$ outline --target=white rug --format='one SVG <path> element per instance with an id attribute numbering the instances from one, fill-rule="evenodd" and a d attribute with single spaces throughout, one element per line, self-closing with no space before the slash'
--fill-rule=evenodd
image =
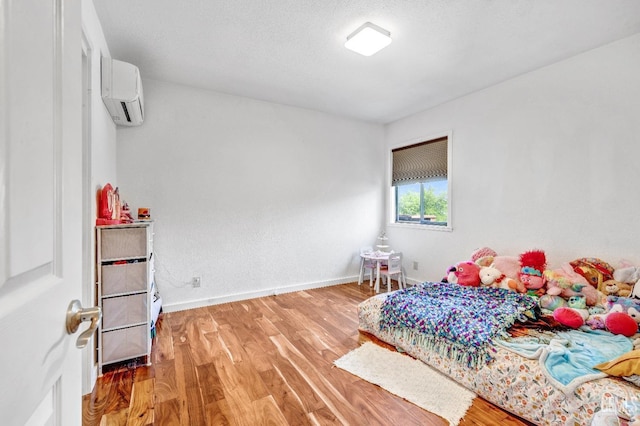
<path id="1" fill-rule="evenodd" d="M 420 361 L 405 355 L 384 348 L 371 342 L 367 342 L 358 348 L 348 353 L 334 362 L 336 366 L 411 402 L 424 409 L 448 420 L 452 426 L 458 425 L 475 398 L 475 394 Z"/>

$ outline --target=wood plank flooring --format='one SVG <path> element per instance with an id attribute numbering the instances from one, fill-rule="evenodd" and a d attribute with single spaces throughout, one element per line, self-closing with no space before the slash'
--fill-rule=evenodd
<path id="1" fill-rule="evenodd" d="M 333 425 L 448 425 L 447 421 L 348 373 L 333 366 L 333 361 L 358 346 L 359 338 L 356 305 L 374 293 L 366 284 L 351 283 L 342 285 L 218 305 L 178 312 L 161 314 L 152 351 L 152 365 L 135 368 L 121 367 L 100 377 L 92 393 L 83 397 L 83 425 Z M 477 397 L 460 425 L 531 425 Z"/>

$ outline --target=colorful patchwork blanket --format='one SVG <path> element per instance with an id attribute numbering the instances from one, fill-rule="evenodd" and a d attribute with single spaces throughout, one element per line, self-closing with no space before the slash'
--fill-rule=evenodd
<path id="1" fill-rule="evenodd" d="M 507 337 L 507 329 L 517 321 L 524 321 L 535 316 L 537 301 L 531 297 L 503 289 L 479 287 L 465 287 L 457 284 L 426 282 L 388 295 L 381 308 L 380 330 L 393 333 L 400 338 L 434 351 L 441 355 L 465 364 L 475 369 L 493 360 L 491 354 L 494 350 L 491 345 L 496 337 Z"/>

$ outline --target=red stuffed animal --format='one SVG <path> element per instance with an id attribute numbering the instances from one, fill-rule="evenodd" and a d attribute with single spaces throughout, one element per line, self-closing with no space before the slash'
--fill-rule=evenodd
<path id="1" fill-rule="evenodd" d="M 480 274 L 480 266 L 470 261 L 459 262 L 459 263 L 455 265 L 455 271 L 452 271 L 455 278 L 455 282 L 461 285 L 466 286 L 479 287 L 481 282 L 479 272 Z"/>

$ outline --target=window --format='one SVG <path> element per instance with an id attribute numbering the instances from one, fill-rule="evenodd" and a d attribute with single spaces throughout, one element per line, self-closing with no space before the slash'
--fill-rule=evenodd
<path id="1" fill-rule="evenodd" d="M 448 160 L 449 137 L 445 136 L 392 150 L 392 188 L 395 223 L 412 223 L 430 226 L 449 227 L 449 197 Z"/>

